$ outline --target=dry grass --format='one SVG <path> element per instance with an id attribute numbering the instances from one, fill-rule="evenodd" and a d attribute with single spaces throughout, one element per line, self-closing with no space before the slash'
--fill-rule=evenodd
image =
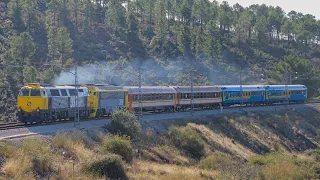
<path id="1" fill-rule="evenodd" d="M 147 160 L 160 163 L 177 164 L 180 165 L 186 165 L 190 164 L 190 160 L 187 157 L 183 156 L 179 150 L 173 147 L 166 145 L 159 145 L 161 146 L 152 147 L 142 150 L 142 158 L 145 160 Z"/>
<path id="2" fill-rule="evenodd" d="M 174 165 L 164 164 L 160 164 L 144 161 L 137 161 L 133 163 L 132 168 L 128 170 L 128 175 L 130 179 L 149 180 L 157 180 L 161 179 L 166 180 L 170 179 L 171 180 L 177 180 L 186 179 L 194 180 L 213 177 L 217 175 L 217 172 L 213 171 L 203 171 L 196 167 L 190 167 Z"/>
<path id="3" fill-rule="evenodd" d="M 165 145 L 160 145 L 162 146 L 159 146 L 151 148 L 153 152 L 159 156 L 159 157 L 163 159 L 169 163 L 172 163 L 181 165 L 185 165 L 190 164 L 190 162 L 188 158 L 180 154 L 182 153 L 177 149 L 176 148 Z"/>
<path id="4" fill-rule="evenodd" d="M 199 125 L 191 123 L 188 125 L 200 132 L 201 136 L 206 142 L 208 144 L 216 148 L 225 152 L 228 152 L 235 155 L 239 155 L 241 157 L 245 159 L 254 155 L 256 154 L 254 153 L 249 149 L 240 144 L 233 143 L 232 139 L 229 138 L 221 135 L 211 130 L 205 126 L 203 125 Z"/>
<path id="5" fill-rule="evenodd" d="M 289 179 L 320 179 L 319 169 L 320 171 L 320 166 L 319 162 L 312 158 L 313 157 L 300 154 L 294 155 L 296 154 L 280 153 L 274 153 L 266 156 L 257 156 L 250 159 L 250 163 L 260 165 L 262 170 L 262 177 L 269 180 L 276 179 L 284 180 Z"/>
<path id="6" fill-rule="evenodd" d="M 42 140 L 36 139 L 28 139 L 23 142 L 22 146 L 18 147 L 13 153 L 9 155 L 7 160 L 2 167 L 2 171 L 8 176 L 15 179 L 26 175 L 36 177 L 42 177 L 55 174 L 55 172 L 53 169 L 54 163 L 58 157 L 55 157 L 54 154 L 50 150 L 49 144 Z"/>
<path id="7" fill-rule="evenodd" d="M 74 130 L 71 134 L 64 132 L 60 132 L 54 137 L 53 142 L 54 147 L 55 147 L 64 155 L 65 159 L 71 159 L 76 160 L 81 162 L 79 163 L 85 163 L 89 161 L 93 156 L 94 158 L 95 152 L 89 148 L 93 148 L 93 142 L 87 135 L 82 132 L 78 130 Z"/>

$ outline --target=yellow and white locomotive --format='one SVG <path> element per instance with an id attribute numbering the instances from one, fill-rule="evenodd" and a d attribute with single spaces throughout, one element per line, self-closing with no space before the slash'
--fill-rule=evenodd
<path id="1" fill-rule="evenodd" d="M 17 101 L 18 115 L 19 120 L 23 122 L 34 122 L 47 121 L 45 122 L 54 121 L 59 119 L 74 118 L 77 112 L 77 108 L 75 107 L 76 93 L 78 97 L 79 118 L 89 118 L 90 108 L 87 104 L 87 100 L 89 95 L 87 87 L 78 87 L 78 92 L 76 92 L 76 88 L 73 86 L 63 86 L 41 85 L 37 83 L 32 83 L 28 84 L 21 88 Z"/>

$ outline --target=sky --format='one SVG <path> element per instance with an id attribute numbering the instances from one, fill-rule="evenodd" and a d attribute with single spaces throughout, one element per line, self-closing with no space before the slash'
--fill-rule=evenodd
<path id="1" fill-rule="evenodd" d="M 263 4 L 275 6 L 278 6 L 285 10 L 286 14 L 292 10 L 303 13 L 304 14 L 310 14 L 314 15 L 317 19 L 320 19 L 320 0 L 225 0 L 228 1 L 230 5 L 234 5 L 234 4 L 238 3 L 242 6 L 247 7 L 253 4 Z M 217 1 L 221 3 L 224 0 L 219 0 Z"/>

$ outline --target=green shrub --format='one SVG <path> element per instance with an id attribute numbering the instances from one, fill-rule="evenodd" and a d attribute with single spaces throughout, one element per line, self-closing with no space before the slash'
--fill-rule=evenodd
<path id="1" fill-rule="evenodd" d="M 102 177 L 104 177 L 108 179 L 128 179 L 127 177 L 120 158 L 116 156 L 110 156 L 112 157 L 107 157 L 101 160 L 94 161 L 94 162 L 90 164 L 86 167 L 86 171 L 95 176 Z"/>
<path id="2" fill-rule="evenodd" d="M 178 147 L 181 148 L 192 155 L 194 157 L 200 159 L 205 153 L 205 144 L 203 140 L 201 138 L 190 126 L 182 127 L 171 126 L 168 133 L 169 135 L 169 137 L 173 144 Z"/>
<path id="3" fill-rule="evenodd" d="M 107 127 L 107 128 L 110 133 L 117 134 L 126 135 L 131 137 L 134 138 L 138 137 L 140 133 L 141 127 L 140 123 L 137 120 L 135 114 L 130 112 L 121 110 L 118 110 L 112 113 L 112 120 L 108 126 Z"/>
<path id="4" fill-rule="evenodd" d="M 121 156 L 122 156 L 125 161 L 129 163 L 131 163 L 133 160 L 133 151 L 132 146 L 130 140 L 126 139 L 123 137 L 118 136 L 114 136 L 112 137 L 108 137 L 104 138 L 102 146 L 102 150 L 105 151 L 120 155 Z"/>
<path id="5" fill-rule="evenodd" d="M 224 169 L 229 166 L 232 165 L 232 159 L 229 155 L 219 152 L 214 152 L 213 154 L 200 161 L 200 168 L 205 169 L 211 169 L 215 170 L 220 169 Z"/>

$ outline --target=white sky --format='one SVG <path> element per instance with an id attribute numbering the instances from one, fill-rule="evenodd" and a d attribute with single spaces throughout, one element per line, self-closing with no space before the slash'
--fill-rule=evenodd
<path id="1" fill-rule="evenodd" d="M 253 4 L 263 4 L 275 6 L 278 6 L 285 10 L 286 14 L 292 10 L 303 13 L 304 14 L 310 14 L 314 15 L 317 19 L 320 19 L 320 0 L 225 0 L 228 1 L 231 6 L 237 3 L 238 3 L 242 6 L 247 7 Z M 224 0 L 219 0 L 217 1 L 221 3 Z"/>

